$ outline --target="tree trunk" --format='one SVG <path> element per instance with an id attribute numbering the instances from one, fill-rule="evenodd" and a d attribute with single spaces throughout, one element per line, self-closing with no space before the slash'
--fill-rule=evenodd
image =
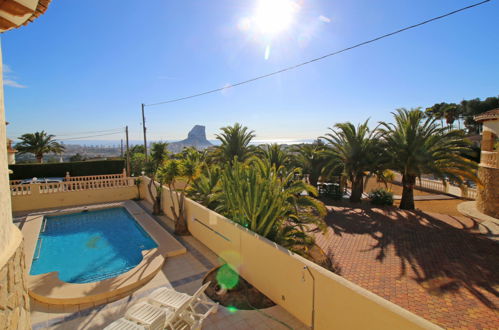
<path id="1" fill-rule="evenodd" d="M 363 191 L 363 176 L 361 175 L 353 177 L 352 184 L 351 194 L 350 198 L 350 202 L 358 203 L 361 202 L 362 195 Z"/>
<path id="2" fill-rule="evenodd" d="M 36 157 L 37 162 L 39 163 L 43 163 L 43 155 L 41 155 L 37 154 Z"/>
<path id="3" fill-rule="evenodd" d="M 313 186 L 313 187 L 317 187 L 317 183 L 319 178 L 319 176 L 313 174 L 309 174 L 308 181 L 309 179 L 309 184 Z"/>
<path id="4" fill-rule="evenodd" d="M 154 215 L 158 215 L 162 214 L 161 203 L 161 195 L 162 194 L 158 193 L 154 196 L 152 188 L 153 185 L 156 191 L 157 191 L 155 182 L 154 181 L 154 176 L 152 176 L 148 185 L 148 190 L 151 200 L 152 198 L 153 204 L 153 213 Z M 162 187 L 162 185 L 160 182 L 160 187 Z"/>
<path id="5" fill-rule="evenodd" d="M 189 235 L 190 233 L 188 229 L 187 224 L 185 213 L 185 198 L 183 194 L 181 194 L 179 204 L 179 213 L 175 223 L 175 234 L 178 235 Z"/>
<path id="6" fill-rule="evenodd" d="M 402 180 L 403 189 L 402 196 L 400 204 L 400 209 L 410 210 L 414 210 L 415 209 L 414 198 L 414 187 L 416 179 L 416 177 L 407 175 L 403 175 Z"/>
<path id="7" fill-rule="evenodd" d="M 158 215 L 162 214 L 161 203 L 161 196 L 157 196 L 154 198 L 153 209 L 153 213 L 154 215 Z"/>

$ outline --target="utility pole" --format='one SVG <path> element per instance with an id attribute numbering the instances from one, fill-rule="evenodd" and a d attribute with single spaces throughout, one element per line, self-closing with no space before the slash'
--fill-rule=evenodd
<path id="1" fill-rule="evenodd" d="M 123 150 L 123 139 L 121 139 L 121 157 L 122 159 L 124 155 Z"/>
<path id="2" fill-rule="evenodd" d="M 127 176 L 130 177 L 130 156 L 129 143 L 128 126 L 126 126 L 126 162 L 126 166 Z"/>
<path id="3" fill-rule="evenodd" d="M 144 110 L 145 104 L 144 106 L 143 102 L 141 106 L 142 108 L 142 118 L 143 132 L 144 140 L 145 158 L 146 163 L 148 160 L 147 142 L 146 135 L 145 117 Z"/>

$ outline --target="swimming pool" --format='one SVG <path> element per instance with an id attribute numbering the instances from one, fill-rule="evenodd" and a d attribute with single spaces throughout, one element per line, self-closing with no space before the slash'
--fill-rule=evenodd
<path id="1" fill-rule="evenodd" d="M 156 248 L 157 244 L 152 239 L 124 207 L 112 208 L 54 216 L 46 216 L 42 222 L 42 226 L 31 266 L 30 275 L 37 275 L 57 271 L 61 281 L 72 283 L 86 283 L 99 281 L 117 276 L 137 266 L 143 260 L 142 251 Z"/>

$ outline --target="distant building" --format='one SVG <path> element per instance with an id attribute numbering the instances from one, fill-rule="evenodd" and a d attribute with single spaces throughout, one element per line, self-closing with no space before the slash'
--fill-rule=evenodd
<path id="1" fill-rule="evenodd" d="M 12 147 L 12 139 L 11 141 L 8 137 L 7 140 L 7 160 L 9 165 L 14 164 L 15 164 L 15 155 L 17 151 L 17 150 Z M 10 122 L 6 122 L 6 125 L 10 124 L 8 123 Z"/>
<path id="2" fill-rule="evenodd" d="M 15 164 L 15 155 L 17 151 L 17 150 L 12 147 L 12 140 L 8 139 L 7 140 L 7 151 L 8 157 L 7 155 L 8 164 Z"/>

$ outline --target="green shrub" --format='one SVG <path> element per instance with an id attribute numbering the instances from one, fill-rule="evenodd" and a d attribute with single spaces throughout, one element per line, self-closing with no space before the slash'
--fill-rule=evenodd
<path id="1" fill-rule="evenodd" d="M 382 188 L 373 190 L 369 193 L 369 197 L 371 204 L 378 205 L 393 205 L 393 193 L 386 190 Z"/>
<path id="2" fill-rule="evenodd" d="M 9 165 L 9 167 L 13 172 L 10 176 L 10 180 L 15 180 L 26 179 L 36 177 L 40 178 L 49 177 L 65 177 L 67 171 L 72 176 L 88 176 L 93 175 L 116 174 L 122 173 L 125 166 L 125 160 L 100 160 L 98 161 L 70 162 L 64 163 L 27 164 L 17 164 Z"/>

